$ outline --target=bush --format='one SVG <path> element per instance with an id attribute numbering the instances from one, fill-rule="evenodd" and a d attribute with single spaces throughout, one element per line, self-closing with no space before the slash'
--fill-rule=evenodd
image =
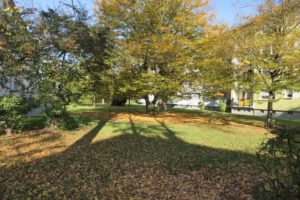
<path id="1" fill-rule="evenodd" d="M 7 128 L 12 130 L 14 132 L 20 130 L 22 122 L 22 120 L 26 111 L 26 107 L 24 103 L 24 99 L 20 97 L 15 96 L 11 96 L 9 97 L 5 97 L 1 99 L 0 104 L 0 111 L 1 117 L 0 121 L 5 121 L 5 124 Z"/>
<path id="2" fill-rule="evenodd" d="M 298 199 L 300 196 L 300 134 L 297 128 L 282 127 L 272 131 L 277 136 L 270 139 L 266 142 L 258 153 L 259 159 L 263 167 L 267 174 L 267 178 L 260 187 L 260 193 L 261 199 L 267 200 L 276 199 L 280 200 L 287 199 Z"/>
<path id="3" fill-rule="evenodd" d="M 227 105 L 226 104 L 222 102 L 223 103 L 219 103 L 219 109 L 221 112 L 225 112 L 226 110 Z"/>
<path id="4" fill-rule="evenodd" d="M 199 109 L 202 111 L 204 111 L 205 107 L 205 103 L 203 102 L 199 102 Z"/>
<path id="5" fill-rule="evenodd" d="M 24 110 L 26 113 L 39 106 L 35 99 L 33 98 L 29 98 L 27 99 L 26 99 L 24 103 L 25 103 L 24 106 L 25 110 Z"/>
<path id="6" fill-rule="evenodd" d="M 63 130 L 71 130 L 75 129 L 79 127 L 79 124 L 75 118 L 68 113 L 66 111 L 62 116 L 62 118 L 60 122 L 59 123 L 58 127 Z"/>
<path id="7" fill-rule="evenodd" d="M 48 123 L 50 126 L 59 128 L 63 130 L 71 130 L 79 127 L 79 124 L 76 119 L 69 114 L 66 109 L 66 104 L 62 101 L 59 99 L 54 99 L 53 101 L 45 102 L 44 104 L 45 110 L 48 120 L 49 118 Z"/>

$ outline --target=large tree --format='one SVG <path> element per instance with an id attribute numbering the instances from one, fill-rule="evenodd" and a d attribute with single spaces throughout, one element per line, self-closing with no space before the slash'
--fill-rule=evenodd
<path id="1" fill-rule="evenodd" d="M 46 113 L 52 117 L 58 116 L 56 111 L 65 112 L 65 108 L 70 102 L 78 100 L 81 95 L 87 93 L 96 93 L 100 91 L 99 86 L 103 81 L 103 71 L 109 70 L 109 65 L 105 64 L 109 54 L 109 49 L 113 46 L 110 42 L 108 29 L 102 26 L 91 24 L 91 21 L 87 13 L 84 9 L 80 9 L 73 5 L 63 4 L 62 9 L 42 11 L 37 12 L 35 9 L 24 9 L 21 13 L 21 9 L 15 7 L 12 1 L 5 1 L 3 9 L 0 14 L 0 86 L 6 87 L 8 82 L 12 79 L 22 87 L 21 94 L 28 94 L 28 91 L 34 91 L 35 96 L 46 108 Z"/>
<path id="2" fill-rule="evenodd" d="M 21 87 L 21 94 L 24 94 L 31 90 L 32 84 L 30 81 L 31 73 L 30 75 L 31 70 L 28 66 L 33 65 L 38 58 L 39 47 L 37 42 L 34 38 L 32 34 L 34 27 L 34 23 L 32 19 L 32 13 L 27 10 L 22 11 L 14 5 L 13 1 L 2 1 L 0 7 L 1 10 L 0 15 L 0 83 L 0 87 L 7 89 L 11 91 L 12 88 L 6 83 L 13 81 Z"/>
<path id="3" fill-rule="evenodd" d="M 257 16 L 249 20 L 249 22 L 233 31 L 234 36 L 237 42 L 236 55 L 239 61 L 239 65 L 245 69 L 254 68 L 253 80 L 254 84 L 252 84 L 254 90 L 268 92 L 269 96 L 268 105 L 268 110 L 266 126 L 270 128 L 272 127 L 273 110 L 273 104 L 276 92 L 286 89 L 296 89 L 299 84 L 299 79 L 300 59 L 299 54 L 300 48 L 299 44 L 300 32 L 300 2 L 296 0 L 266 0 L 259 7 Z"/>
<path id="4" fill-rule="evenodd" d="M 56 10 L 50 9 L 46 11 L 41 11 L 37 22 L 35 28 L 36 33 L 35 38 L 39 41 L 39 45 L 43 47 L 39 53 L 40 59 L 43 61 L 39 63 L 34 79 L 38 80 L 38 85 L 36 95 L 39 100 L 43 103 L 46 108 L 46 113 L 53 118 L 54 124 L 66 111 L 66 106 L 72 102 L 76 101 L 84 94 L 90 93 L 95 94 L 99 89 L 101 82 L 101 75 L 103 71 L 108 70 L 108 65 L 105 65 L 105 61 L 108 55 L 107 51 L 110 47 L 108 36 L 106 29 L 97 25 L 91 25 L 86 11 L 78 9 L 72 5 L 64 5 L 70 9 L 60 10 Z"/>
<path id="5" fill-rule="evenodd" d="M 189 74 L 193 68 L 193 54 L 196 48 L 202 43 L 205 36 L 206 28 L 208 17 L 205 11 L 209 1 L 201 0 L 164 0 L 160 1 L 150 0 L 138 0 L 134 1 L 122 0 L 100 0 L 98 6 L 98 14 L 100 23 L 104 24 L 112 30 L 120 51 L 126 57 L 122 59 L 123 63 L 117 64 L 116 72 L 121 72 L 122 76 L 130 77 L 124 84 L 123 91 L 127 89 L 132 95 L 144 98 L 146 102 L 146 110 L 151 104 L 155 104 L 160 98 L 164 103 L 171 97 L 177 94 L 182 88 L 183 83 L 189 81 Z M 153 94 L 153 100 L 148 99 L 150 94 Z M 134 95 L 131 91 L 134 90 Z"/>

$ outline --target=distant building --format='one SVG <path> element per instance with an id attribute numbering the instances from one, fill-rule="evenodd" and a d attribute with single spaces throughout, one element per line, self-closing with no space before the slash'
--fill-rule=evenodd
<path id="1" fill-rule="evenodd" d="M 30 96 L 32 95 L 31 92 L 28 92 L 28 87 L 27 90 L 23 87 L 27 87 L 29 84 L 27 81 L 23 80 L 17 80 L 16 77 L 3 77 L 3 74 L 1 78 L 0 76 L 0 96 L 15 95 Z M 0 0 L 0 11 L 10 7 L 15 7 L 15 4 L 13 0 Z M 1 70 L 3 66 L 0 66 L 0 73 L 1 71 Z"/>

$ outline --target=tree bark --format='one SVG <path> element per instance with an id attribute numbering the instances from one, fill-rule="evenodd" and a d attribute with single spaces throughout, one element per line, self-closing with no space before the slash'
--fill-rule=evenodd
<path id="1" fill-rule="evenodd" d="M 269 91 L 268 107 L 267 112 L 266 128 L 270 129 L 273 128 L 273 110 L 274 94 L 275 96 L 274 91 Z"/>
<path id="2" fill-rule="evenodd" d="M 228 92 L 226 96 L 227 101 L 226 102 L 226 106 L 227 104 L 226 108 L 226 112 L 231 113 L 232 108 L 230 107 L 232 107 L 232 103 L 231 92 Z"/>
<path id="3" fill-rule="evenodd" d="M 95 109 L 96 105 L 96 97 L 94 93 L 93 98 L 93 106 Z"/>
<path id="4" fill-rule="evenodd" d="M 147 94 L 144 98 L 146 103 L 146 113 L 150 114 L 154 114 L 155 109 L 154 108 L 154 107 L 157 102 L 158 98 L 157 96 L 154 96 L 154 98 L 151 102 L 148 95 Z"/>
<path id="5" fill-rule="evenodd" d="M 162 104 L 163 112 L 167 112 L 168 110 L 167 101 L 162 101 Z"/>
<path id="6" fill-rule="evenodd" d="M 149 113 L 149 109 L 150 101 L 148 95 L 144 97 L 146 105 L 146 113 Z"/>

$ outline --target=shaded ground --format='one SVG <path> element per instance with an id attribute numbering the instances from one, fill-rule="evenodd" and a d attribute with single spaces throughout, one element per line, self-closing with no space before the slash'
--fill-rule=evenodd
<path id="1" fill-rule="evenodd" d="M 227 122 L 206 117 L 189 116 L 184 114 L 172 114 L 165 116 L 150 117 L 139 114 L 104 112 L 87 112 L 80 115 L 97 121 L 93 128 L 83 127 L 77 131 L 64 133 L 47 130 L 30 132 L 9 137 L 0 138 L 0 177 L 8 179 L 5 199 L 147 199 L 252 199 L 252 188 L 262 176 L 254 154 L 265 136 L 265 130 L 257 127 Z"/>

